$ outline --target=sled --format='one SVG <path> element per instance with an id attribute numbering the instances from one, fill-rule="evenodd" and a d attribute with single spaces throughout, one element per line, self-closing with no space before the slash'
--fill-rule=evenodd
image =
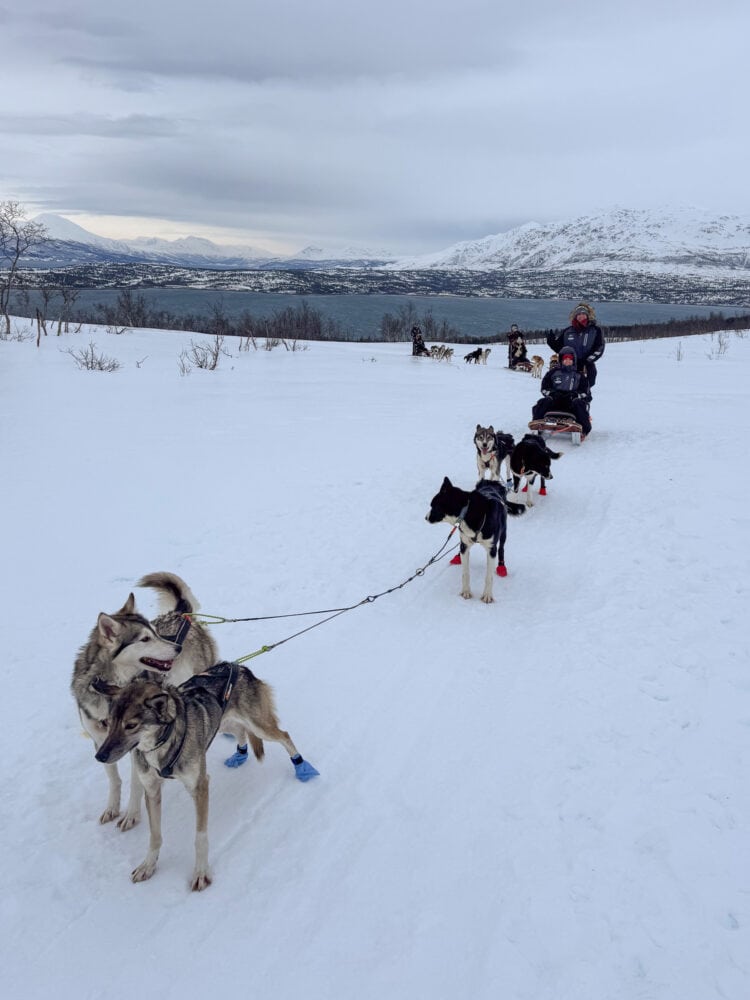
<path id="1" fill-rule="evenodd" d="M 508 369 L 514 371 L 520 371 L 528 373 L 532 371 L 533 365 L 528 361 L 520 361 L 513 365 L 507 365 Z"/>
<path id="2" fill-rule="evenodd" d="M 549 411 L 544 417 L 531 420 L 528 425 L 531 430 L 535 431 L 540 435 L 549 434 L 570 433 L 572 437 L 572 442 L 577 445 L 581 444 L 582 426 L 574 418 L 572 414 L 559 411 Z"/>

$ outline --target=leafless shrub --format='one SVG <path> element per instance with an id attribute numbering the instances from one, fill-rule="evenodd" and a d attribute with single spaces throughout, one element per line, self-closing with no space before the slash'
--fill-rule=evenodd
<path id="1" fill-rule="evenodd" d="M 216 335 L 212 342 L 199 344 L 192 341 L 190 349 L 182 352 L 190 366 L 208 370 L 215 370 L 218 366 L 221 355 L 230 356 L 223 348 L 224 336 Z"/>
<path id="2" fill-rule="evenodd" d="M 0 326 L 0 341 L 23 342 L 29 341 L 34 339 L 34 334 L 32 329 L 28 326 L 20 326 L 16 323 L 13 323 L 11 329 L 7 332 L 4 326 Z"/>
<path id="3" fill-rule="evenodd" d="M 95 344 L 92 340 L 87 348 L 78 350 L 70 348 L 63 352 L 69 354 L 74 360 L 78 368 L 82 370 L 99 371 L 111 372 L 116 371 L 121 367 L 120 362 L 113 358 L 110 358 L 98 352 Z"/>
<path id="4" fill-rule="evenodd" d="M 192 365 L 189 360 L 187 350 L 183 349 L 178 358 L 178 366 L 180 375 L 188 375 L 192 370 Z"/>
<path id="5" fill-rule="evenodd" d="M 729 346 L 729 335 L 727 331 L 721 331 L 717 334 L 711 333 L 711 349 L 705 355 L 711 360 L 715 360 L 727 353 Z"/>
<path id="6" fill-rule="evenodd" d="M 682 341 L 679 341 L 674 353 L 675 360 L 679 362 L 683 360 L 684 356 L 684 353 Z"/>
<path id="7" fill-rule="evenodd" d="M 267 337 L 263 344 L 263 348 L 268 351 L 270 351 L 282 344 L 282 340 L 280 338 L 272 337 Z"/>
<path id="8" fill-rule="evenodd" d="M 282 339 L 282 342 L 286 350 L 292 352 L 309 350 L 309 345 L 305 343 L 301 343 L 296 339 Z"/>
<path id="9" fill-rule="evenodd" d="M 240 336 L 239 341 L 239 351 L 249 351 L 251 348 L 257 351 L 258 347 L 256 338 L 250 334 L 245 337 Z"/>
<path id="10" fill-rule="evenodd" d="M 145 356 L 144 358 L 139 361 L 135 362 L 137 368 L 141 368 L 148 356 Z"/>
<path id="11" fill-rule="evenodd" d="M 112 324 L 106 327 L 106 333 L 116 335 L 121 335 L 129 331 L 130 328 L 126 326 L 119 326 L 116 324 Z"/>

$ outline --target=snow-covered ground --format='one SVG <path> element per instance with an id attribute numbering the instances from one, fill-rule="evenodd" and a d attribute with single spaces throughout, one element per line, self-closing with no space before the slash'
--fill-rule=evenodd
<path id="1" fill-rule="evenodd" d="M 458 597 L 460 570 L 443 560 L 408 585 L 252 660 L 252 669 L 275 687 L 281 721 L 322 776 L 301 785 L 281 747 L 270 745 L 265 763 L 231 771 L 221 764 L 232 744 L 220 737 L 211 748 L 210 854 L 215 883 L 202 894 L 187 891 L 193 852 L 193 805 L 178 782 L 164 786 L 164 847 L 152 880 L 132 885 L 128 874 L 146 855 L 147 821 L 126 833 L 97 822 L 106 798 L 106 778 L 81 730 L 68 686 L 74 657 L 102 610 L 117 611 L 142 573 L 165 569 L 183 575 L 208 613 L 241 618 L 342 607 L 402 582 L 441 546 L 449 529 L 424 521 L 429 501 L 445 475 L 468 488 L 477 478 L 472 439 L 477 422 L 522 435 L 540 383 L 504 369 L 500 348 L 483 367 L 410 358 L 408 345 L 313 344 L 305 351 L 232 352 L 215 371 L 179 375 L 178 357 L 190 334 L 88 330 L 67 337 L 0 344 L 5 691 L 2 700 L 2 788 L 5 883 L 2 900 L 3 992 L 16 999 L 257 996 L 296 1000 L 745 1000 L 750 994 L 750 723 L 747 411 L 750 337 L 690 338 L 610 346 L 601 362 L 590 439 L 578 449 L 566 441 L 546 497 L 508 527 L 507 579 L 496 579 L 494 605 Z M 222 656 L 236 658 L 284 638 L 315 618 L 215 626 Z M 64 349 L 90 342 L 123 365 L 114 373 L 79 371 Z M 471 573 L 479 594 L 485 556 L 474 547 Z M 153 594 L 139 591 L 139 607 L 155 612 Z"/>

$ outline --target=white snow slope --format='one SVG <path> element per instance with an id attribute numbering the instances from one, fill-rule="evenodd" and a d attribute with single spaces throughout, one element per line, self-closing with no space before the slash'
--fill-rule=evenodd
<path id="1" fill-rule="evenodd" d="M 97 822 L 106 800 L 106 777 L 81 729 L 68 687 L 74 658 L 102 610 L 117 611 L 142 573 L 165 569 L 183 575 L 208 613 L 237 618 L 343 607 L 401 583 L 442 546 L 449 528 L 424 521 L 430 499 L 446 474 L 466 488 L 477 479 L 472 438 L 477 422 L 522 435 L 540 383 L 502 368 L 504 351 L 496 347 L 486 367 L 410 358 L 408 345 L 313 344 L 305 351 L 232 352 L 216 370 L 179 375 L 178 357 L 191 335 L 146 330 L 114 336 L 96 328 L 62 338 L 0 343 L 4 550 L 2 606 L 7 644 L 2 705 L 2 788 L 5 883 L 1 901 L 4 993 L 15 1000 L 157 997 L 161 1000 L 244 995 L 292 1000 L 746 1000 L 750 993 L 750 725 L 747 408 L 750 338 L 689 338 L 610 346 L 602 361 L 593 407 L 594 433 L 580 448 L 565 442 L 546 496 L 508 526 L 507 579 L 496 578 L 494 605 L 479 602 L 484 553 L 472 549 L 473 601 L 458 596 L 460 570 L 443 559 L 407 586 L 254 658 L 251 669 L 274 685 L 281 721 L 321 776 L 301 785 L 280 746 L 268 745 L 265 763 L 231 771 L 221 764 L 233 745 L 220 736 L 211 748 L 210 855 L 215 882 L 203 893 L 188 892 L 193 852 L 193 804 L 177 781 L 164 787 L 164 847 L 153 879 L 132 885 L 129 872 L 146 856 L 147 820 L 125 834 Z M 240 657 L 318 620 L 306 617 L 214 626 L 223 657 Z M 90 342 L 123 364 L 115 373 L 80 371 L 64 349 Z M 139 591 L 139 607 L 155 613 L 153 594 Z"/>

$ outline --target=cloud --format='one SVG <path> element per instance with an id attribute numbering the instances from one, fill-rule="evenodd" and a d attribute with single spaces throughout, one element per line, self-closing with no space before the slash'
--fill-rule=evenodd
<path id="1" fill-rule="evenodd" d="M 0 87 L 14 94 L 13 112 L 3 114 L 5 197 L 44 201 L 44 210 L 149 216 L 211 235 L 211 228 L 234 229 L 237 241 L 257 242 L 261 232 L 296 247 L 305 243 L 378 242 L 402 253 L 429 250 L 526 221 L 564 218 L 618 204 L 649 208 L 676 199 L 734 213 L 749 212 L 744 64 L 750 12 L 733 0 L 655 4 L 641 0 L 616 8 L 590 0 L 518 2 L 387 0 L 366 7 L 341 0 L 214 1 L 136 0 L 110 11 L 89 0 L 68 0 L 64 14 L 47 1 L 30 0 L 21 8 L 1 8 L 8 53 L 0 65 Z"/>

